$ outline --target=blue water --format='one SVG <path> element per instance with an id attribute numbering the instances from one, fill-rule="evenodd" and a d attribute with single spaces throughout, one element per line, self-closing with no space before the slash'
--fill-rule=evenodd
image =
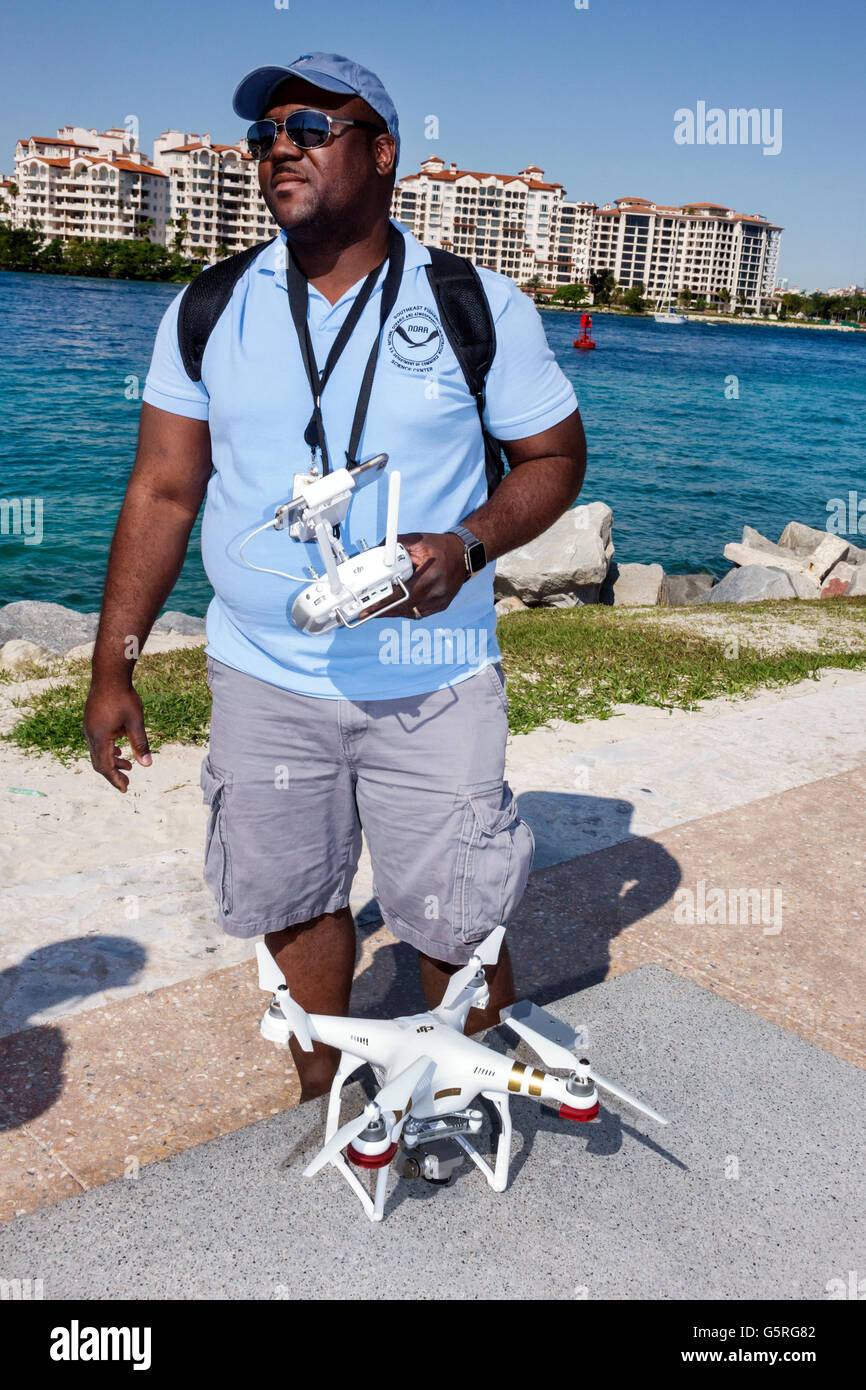
<path id="1" fill-rule="evenodd" d="M 616 554 L 621 561 L 660 561 L 669 572 L 728 569 L 721 550 L 748 523 L 774 538 L 791 518 L 824 528 L 829 500 L 855 491 L 866 498 L 866 335 L 743 325 L 658 326 L 652 321 L 595 315 L 593 333 L 599 347 L 589 354 L 573 350 L 579 314 L 542 312 L 548 340 L 577 391 L 589 440 L 589 465 L 581 501 L 601 499 L 613 507 Z M 22 598 L 50 600 L 88 611 L 99 607 L 108 548 L 134 454 L 140 401 L 126 398 L 129 376 L 144 382 L 156 327 L 177 286 L 22 274 L 0 272 L 0 316 L 4 346 L 0 359 L 0 497 L 44 497 L 43 541 L 26 546 L 20 536 L 0 535 L 0 603 Z M 198 522 L 184 569 L 167 606 L 202 615 L 211 594 L 198 553 Z M 738 399 L 725 399 L 726 378 L 737 377 Z"/>

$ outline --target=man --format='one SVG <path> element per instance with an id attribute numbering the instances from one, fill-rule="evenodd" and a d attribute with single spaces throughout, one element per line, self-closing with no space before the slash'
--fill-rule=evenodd
<path id="1" fill-rule="evenodd" d="M 113 540 L 85 722 L 94 767 L 122 792 L 129 785 L 118 739 L 125 735 L 140 766 L 152 762 L 127 647 L 130 633 L 143 642 L 180 573 L 189 535 L 206 493 L 201 550 L 216 595 L 208 610 L 208 673 L 213 699 L 210 748 L 201 783 L 211 810 L 204 871 L 228 934 L 263 935 L 302 1008 L 325 1014 L 347 1014 L 355 960 L 354 924 L 348 905 L 364 827 L 374 868 L 374 889 L 387 927 L 417 948 L 427 1007 L 439 1004 L 450 976 L 521 899 L 535 844 L 503 778 L 508 709 L 496 640 L 492 585 L 495 558 L 539 535 L 576 500 L 585 472 L 585 442 L 573 390 L 554 361 L 533 303 L 507 278 L 481 271 L 496 330 L 496 355 L 487 379 L 484 422 L 503 448 L 511 471 L 488 500 L 478 411 L 441 324 L 425 270 L 430 253 L 388 216 L 400 143 L 396 111 L 376 75 L 339 55 L 313 54 L 247 75 L 235 93 L 234 110 L 247 119 L 263 197 L 282 231 L 243 273 L 206 346 L 199 382 L 187 375 L 177 341 L 178 295 L 161 323 L 144 394 L 137 456 Z M 357 458 L 383 453 L 402 475 L 401 537 L 414 565 L 407 602 L 357 628 L 310 636 L 289 620 L 298 585 L 317 550 L 272 529 L 251 539 L 311 464 L 343 467 L 386 291 L 395 301 L 383 325 Z M 350 552 L 383 536 L 384 489 L 379 482 L 355 493 L 341 539 Z M 491 1026 L 514 996 L 511 964 L 506 947 L 489 975 L 489 1007 L 469 1015 L 468 1032 Z M 321 1045 L 306 1054 L 291 1040 L 305 1100 L 329 1088 L 339 1056 Z M 342 324 L 368 298 L 329 375 L 325 364 Z M 315 410 L 315 372 L 327 378 Z M 449 641 L 432 642 L 444 623 Z"/>

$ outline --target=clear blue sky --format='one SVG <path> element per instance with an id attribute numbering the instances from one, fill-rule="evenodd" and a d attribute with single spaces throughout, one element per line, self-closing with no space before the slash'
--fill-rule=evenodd
<path id="1" fill-rule="evenodd" d="M 593 0 L 580 12 L 571 0 L 294 0 L 278 11 L 271 0 L 160 0 L 125 6 L 103 0 L 16 6 L 3 20 L 4 79 L 0 105 L 0 171 L 12 170 L 16 137 L 52 134 L 60 123 L 102 128 L 137 114 L 145 152 L 161 129 L 209 130 L 215 140 L 232 142 L 244 132 L 229 103 L 235 83 L 251 68 L 318 49 L 347 54 L 379 72 L 398 109 L 403 140 L 399 174 L 410 173 L 432 150 L 463 167 L 506 173 L 536 162 L 574 198 L 602 202 L 632 193 L 667 203 L 715 200 L 747 213 L 760 212 L 785 227 L 779 273 L 806 288 L 864 282 L 866 267 L 864 175 L 866 13 L 862 0 L 826 0 L 792 5 L 789 0 Z M 679 146 L 673 140 L 674 111 L 702 102 L 719 107 L 783 108 L 782 152 L 766 157 L 759 146 Z M 439 116 L 440 139 L 424 139 L 424 117 Z"/>

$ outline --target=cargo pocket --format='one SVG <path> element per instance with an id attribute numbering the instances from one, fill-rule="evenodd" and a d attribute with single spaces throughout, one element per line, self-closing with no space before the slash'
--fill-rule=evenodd
<path id="1" fill-rule="evenodd" d="M 463 943 L 477 942 L 510 916 L 523 894 L 531 867 L 534 850 L 534 837 L 528 824 L 520 819 L 517 804 L 508 783 L 498 780 L 464 785 L 457 789 L 458 802 L 463 805 L 452 904 L 452 929 L 457 940 Z"/>
<path id="2" fill-rule="evenodd" d="M 223 914 L 230 915 L 232 910 L 232 888 L 231 869 L 226 820 L 226 795 L 231 783 L 231 774 L 215 767 L 207 756 L 202 763 L 200 783 L 203 794 L 203 802 L 209 806 L 210 812 L 205 841 L 204 878 Z"/>

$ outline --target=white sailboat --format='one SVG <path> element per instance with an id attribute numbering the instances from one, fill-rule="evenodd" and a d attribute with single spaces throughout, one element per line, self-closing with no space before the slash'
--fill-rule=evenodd
<path id="1" fill-rule="evenodd" d="M 672 311 L 670 293 L 671 287 L 672 269 L 671 265 L 666 282 L 658 299 L 653 317 L 657 323 L 670 324 L 682 324 L 688 322 L 687 315 Z M 666 308 L 662 310 L 662 305 L 666 298 Z"/>

